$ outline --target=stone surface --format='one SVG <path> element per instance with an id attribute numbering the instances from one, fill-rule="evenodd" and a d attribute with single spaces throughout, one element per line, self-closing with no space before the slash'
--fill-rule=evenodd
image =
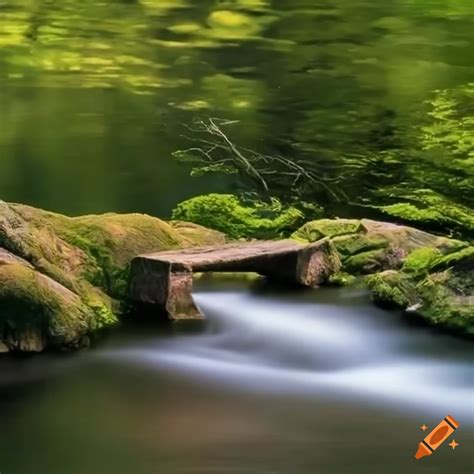
<path id="1" fill-rule="evenodd" d="M 200 313 L 191 297 L 192 283 L 193 272 L 255 272 L 272 279 L 307 286 L 315 286 L 324 282 L 341 267 L 337 255 L 327 239 L 314 244 L 306 245 L 290 240 L 282 241 L 261 241 L 212 246 L 143 255 L 133 259 L 131 273 L 131 298 L 140 303 L 155 305 L 165 310 L 171 319 L 179 319 L 200 317 Z"/>
<path id="2" fill-rule="evenodd" d="M 382 305 L 400 308 L 411 314 L 415 314 L 421 317 L 430 324 L 445 328 L 469 336 L 474 336 L 474 247 L 470 246 L 459 250 L 443 248 L 444 254 L 438 249 L 421 248 L 409 256 L 400 270 L 392 270 L 379 273 L 368 277 L 367 281 L 375 302 Z"/>
<path id="3" fill-rule="evenodd" d="M 456 247 L 466 245 L 462 242 L 438 236 L 406 226 L 366 219 L 357 220 L 353 219 L 323 219 L 307 223 L 294 233 L 292 237 L 301 242 L 317 242 L 324 238 L 330 238 L 331 242 L 338 253 L 342 263 L 343 270 L 350 274 L 370 274 L 376 272 L 400 267 L 408 255 L 414 250 L 421 248 Z"/>
<path id="4" fill-rule="evenodd" d="M 131 259 L 141 253 L 177 248 L 205 243 L 222 243 L 225 238 L 221 233 L 193 225 L 187 226 L 183 223 L 175 227 L 159 219 L 140 214 L 69 217 L 27 206 L 0 201 L 0 351 L 20 351 L 25 352 L 40 351 L 46 348 L 64 349 L 79 347 L 87 342 L 89 334 L 116 323 L 121 311 L 121 303 L 126 301 L 129 266 Z"/>

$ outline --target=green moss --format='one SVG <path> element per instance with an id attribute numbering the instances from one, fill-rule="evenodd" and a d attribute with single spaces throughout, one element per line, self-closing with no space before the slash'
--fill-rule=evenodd
<path id="1" fill-rule="evenodd" d="M 13 350 L 41 350 L 44 346 L 61 347 L 74 347 L 80 344 L 86 334 L 116 323 L 121 308 L 112 298 L 122 301 L 127 300 L 128 288 L 129 263 L 135 256 L 144 253 L 212 243 L 223 243 L 225 239 L 223 234 L 190 224 L 184 224 L 174 227 L 156 218 L 139 214 L 121 215 L 113 214 L 72 218 L 22 205 L 8 204 L 0 201 L 0 243 L 11 252 L 0 251 L 0 340 Z"/>
<path id="2" fill-rule="evenodd" d="M 229 194 L 210 194 L 193 198 L 176 205 L 172 215 L 173 219 L 188 221 L 223 232 L 233 239 L 245 238 L 272 239 L 288 235 L 302 223 L 303 213 L 294 207 L 284 207 L 275 199 L 270 204 L 259 202 L 255 202 L 247 204 L 236 196 Z"/>
<path id="3" fill-rule="evenodd" d="M 456 252 L 450 253 L 439 257 L 432 262 L 430 268 L 434 271 L 438 271 L 447 269 L 454 266 L 465 269 L 469 268 L 470 270 L 474 271 L 474 246 L 470 246 Z"/>
<path id="4" fill-rule="evenodd" d="M 389 270 L 366 277 L 366 284 L 371 290 L 373 300 L 377 303 L 386 306 L 405 308 L 410 305 L 410 299 L 409 294 L 412 293 L 409 289 L 409 281 L 402 276 L 399 272 L 393 270 Z"/>
<path id="5" fill-rule="evenodd" d="M 13 350 L 24 350 L 26 345 L 34 350 L 42 350 L 44 345 L 57 346 L 76 346 L 87 331 L 92 314 L 89 308 L 73 293 L 47 277 L 40 274 L 30 267 L 19 263 L 0 265 L 0 331 L 3 341 Z"/>
<path id="6" fill-rule="evenodd" d="M 341 286 L 348 286 L 353 284 L 357 281 L 356 277 L 345 272 L 340 271 L 335 273 L 329 277 L 328 282 L 330 285 Z"/>
<path id="7" fill-rule="evenodd" d="M 415 250 L 409 254 L 405 261 L 402 269 L 404 272 L 411 273 L 418 275 L 426 275 L 429 273 L 444 270 L 456 265 L 457 267 L 466 266 L 474 266 L 474 246 L 468 246 L 456 251 L 443 254 L 443 252 L 447 252 L 452 249 L 445 248 L 435 248 L 425 247 Z M 460 246 L 453 246 L 454 250 Z"/>
<path id="8" fill-rule="evenodd" d="M 224 244 L 228 241 L 224 233 L 190 222 L 178 221 L 171 221 L 170 224 L 179 234 L 181 238 L 185 240 L 186 244 L 190 246 L 194 245 L 203 246 Z"/>
<path id="9" fill-rule="evenodd" d="M 419 189 L 408 193 L 403 190 L 395 190 L 401 202 L 395 203 L 378 208 L 388 215 L 401 219 L 407 223 L 414 224 L 422 228 L 435 230 L 452 233 L 457 236 L 464 236 L 471 239 L 474 231 L 474 214 L 471 209 L 456 203 L 428 189 Z"/>
<path id="10" fill-rule="evenodd" d="M 474 316 L 472 296 L 464 296 L 458 291 L 453 291 L 451 287 L 451 282 L 453 275 L 451 272 L 448 271 L 429 275 L 416 286 L 416 290 L 424 305 L 420 308 L 419 312 L 429 323 L 437 325 L 441 325 L 447 328 L 467 334 L 474 335 Z"/>
<path id="11" fill-rule="evenodd" d="M 115 325 L 118 321 L 117 317 L 107 305 L 98 303 L 93 303 L 89 305 L 94 312 L 94 316 L 91 320 L 90 330 L 93 331 L 101 329 L 107 327 Z"/>
<path id="12" fill-rule="evenodd" d="M 344 270 L 345 270 L 352 274 L 367 274 L 382 270 L 388 266 L 388 262 L 389 254 L 386 249 L 377 249 L 356 254 L 344 260 L 343 265 Z"/>
<path id="13" fill-rule="evenodd" d="M 413 273 L 419 275 L 427 273 L 435 261 L 439 258 L 441 254 L 439 250 L 440 249 L 428 247 L 422 247 L 424 248 L 417 249 L 410 253 L 406 259 L 402 268 L 404 272 Z"/>
<path id="14" fill-rule="evenodd" d="M 325 237 L 334 237 L 347 234 L 354 234 L 362 230 L 362 226 L 360 220 L 344 219 L 337 219 L 333 220 L 329 219 L 319 219 L 321 220 L 312 221 L 305 224 L 295 232 L 292 234 L 292 238 L 302 241 L 309 242 L 315 242 Z"/>
<path id="15" fill-rule="evenodd" d="M 357 253 L 380 249 L 386 248 L 389 246 L 389 242 L 385 239 L 375 236 L 375 237 L 365 234 L 349 234 L 347 235 L 337 236 L 332 239 L 332 242 L 343 259 Z"/>

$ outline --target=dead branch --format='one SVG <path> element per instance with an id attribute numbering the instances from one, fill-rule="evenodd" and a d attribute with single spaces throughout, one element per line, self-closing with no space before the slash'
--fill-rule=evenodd
<path id="1" fill-rule="evenodd" d="M 279 155 L 268 155 L 243 147 L 237 146 L 224 131 L 224 127 L 238 123 L 237 121 L 214 118 L 208 118 L 207 120 L 199 119 L 192 124 L 184 126 L 192 135 L 182 135 L 193 143 L 193 147 L 175 152 L 173 156 L 180 160 L 195 163 L 194 172 L 206 172 L 234 168 L 236 172 L 244 178 L 249 179 L 255 183 L 258 189 L 267 192 L 276 185 L 282 185 L 307 188 L 322 188 L 336 200 L 345 195 L 343 189 L 335 189 L 337 184 L 347 177 L 361 166 L 361 160 L 354 156 L 354 162 L 345 163 L 344 169 L 336 170 L 333 163 L 301 161 Z"/>

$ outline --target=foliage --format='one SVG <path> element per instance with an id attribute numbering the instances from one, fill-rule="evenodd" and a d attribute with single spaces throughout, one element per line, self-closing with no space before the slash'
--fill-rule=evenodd
<path id="1" fill-rule="evenodd" d="M 387 215 L 429 230 L 436 230 L 449 233 L 453 236 L 471 238 L 474 234 L 474 213 L 469 207 L 458 204 L 429 189 L 418 189 L 410 191 L 401 187 L 387 189 L 387 196 L 399 202 L 391 204 L 376 207 Z"/>
<path id="2" fill-rule="evenodd" d="M 420 139 L 423 150 L 436 150 L 454 160 L 469 160 L 469 165 L 474 165 L 474 82 L 452 90 L 448 89 L 435 91 L 434 97 L 427 102 L 431 105 L 431 109 L 427 114 L 429 118 L 426 124 L 421 127 Z M 458 163 L 462 166 L 466 163 Z"/>
<path id="3" fill-rule="evenodd" d="M 302 223 L 304 218 L 302 212 L 294 207 L 283 206 L 280 201 L 274 198 L 268 203 L 260 201 L 245 202 L 237 196 L 229 194 L 210 194 L 195 197 L 180 203 L 174 210 L 172 216 L 175 219 L 193 222 L 225 233 L 233 239 L 246 238 L 271 239 L 288 235 Z"/>

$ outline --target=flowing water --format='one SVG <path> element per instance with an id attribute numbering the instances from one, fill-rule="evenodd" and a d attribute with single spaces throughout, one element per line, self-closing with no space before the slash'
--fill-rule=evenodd
<path id="1" fill-rule="evenodd" d="M 218 283 L 201 287 L 196 297 L 207 318 L 206 322 L 168 327 L 144 326 L 128 327 L 101 342 L 94 350 L 64 358 L 51 356 L 0 360 L 0 472 L 11 474 L 120 474 L 237 473 L 241 474 L 470 473 L 473 467 L 472 448 L 474 432 L 472 346 L 467 342 L 407 323 L 399 313 L 374 308 L 364 290 L 330 289 L 277 293 Z M 413 454 L 424 435 L 419 426 L 425 424 L 431 429 L 449 413 L 461 423 L 454 437 L 459 444 L 455 451 L 445 444 L 431 457 L 416 461 Z"/>

